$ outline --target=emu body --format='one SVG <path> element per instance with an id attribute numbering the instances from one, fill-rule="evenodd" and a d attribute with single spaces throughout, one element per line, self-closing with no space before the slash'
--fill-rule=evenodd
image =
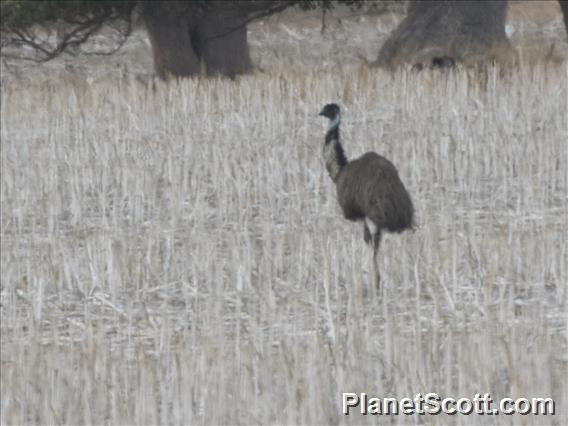
<path id="1" fill-rule="evenodd" d="M 319 114 L 328 118 L 330 122 L 326 135 L 323 151 L 326 167 L 332 180 L 336 185 L 338 201 L 345 218 L 351 221 L 364 221 L 364 241 L 373 246 L 373 258 L 378 285 L 380 279 L 377 262 L 377 256 L 383 231 L 399 233 L 413 227 L 414 213 L 414 207 L 410 196 L 403 184 L 395 167 L 389 160 L 373 152 L 369 152 L 357 159 L 349 161 L 345 155 L 340 140 L 339 128 L 340 120 L 340 108 L 335 104 L 327 104 Z"/>
<path id="2" fill-rule="evenodd" d="M 399 177 L 397 170 L 389 160 L 373 152 L 368 152 L 359 158 L 349 162 L 341 169 L 336 181 L 337 196 L 345 218 L 352 221 L 364 220 L 367 218 L 380 230 L 399 233 L 413 226 L 413 206 L 409 195 Z"/>

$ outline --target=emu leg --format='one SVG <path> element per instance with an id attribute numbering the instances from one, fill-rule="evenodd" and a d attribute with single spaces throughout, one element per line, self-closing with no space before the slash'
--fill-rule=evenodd
<path id="1" fill-rule="evenodd" d="M 378 253 L 381 237 L 381 231 L 376 225 L 370 218 L 366 217 L 364 223 L 364 237 L 367 244 L 372 244 L 373 250 L 373 266 L 375 279 L 374 279 L 377 291 L 380 287 L 380 275 L 378 267 Z"/>
<path id="2" fill-rule="evenodd" d="M 364 240 L 366 244 L 370 245 L 371 243 L 372 236 L 370 231 L 365 221 L 364 224 Z"/>
<path id="3" fill-rule="evenodd" d="M 373 236 L 373 260 L 374 270 L 376 278 L 376 290 L 378 291 L 380 288 L 380 274 L 378 262 L 378 254 L 382 235 L 380 230 L 377 230 L 375 234 Z"/>

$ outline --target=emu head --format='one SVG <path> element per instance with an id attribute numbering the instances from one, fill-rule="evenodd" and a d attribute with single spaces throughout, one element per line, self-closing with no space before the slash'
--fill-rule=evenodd
<path id="1" fill-rule="evenodd" d="M 329 129 L 335 128 L 339 125 L 340 119 L 340 108 L 336 103 L 332 103 L 324 106 L 319 115 L 323 116 L 329 119 L 330 121 L 329 125 Z"/>

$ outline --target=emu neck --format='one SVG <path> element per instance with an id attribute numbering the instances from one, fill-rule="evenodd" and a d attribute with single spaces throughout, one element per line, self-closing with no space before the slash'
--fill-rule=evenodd
<path id="1" fill-rule="evenodd" d="M 332 122 L 326 134 L 323 151 L 326 167 L 331 178 L 335 182 L 342 169 L 348 162 L 343 150 L 343 148 L 340 142 L 339 131 L 339 123 L 334 123 Z"/>

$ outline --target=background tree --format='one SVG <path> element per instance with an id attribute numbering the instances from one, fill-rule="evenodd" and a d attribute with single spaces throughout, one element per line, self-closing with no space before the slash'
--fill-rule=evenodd
<path id="1" fill-rule="evenodd" d="M 297 2 L 287 1 L 261 1 L 245 2 L 223 1 L 195 2 L 145 2 L 141 4 L 142 15 L 153 47 L 155 71 L 161 77 L 171 74 L 175 76 L 189 76 L 200 72 L 202 66 L 208 75 L 220 74 L 231 77 L 251 71 L 252 67 L 247 38 L 247 24 L 251 21 L 278 13 L 295 4 Z"/>
<path id="2" fill-rule="evenodd" d="M 392 67 L 408 64 L 419 66 L 446 66 L 458 63 L 473 63 L 500 60 L 510 61 L 515 56 L 505 31 L 507 0 L 495 0 L 488 2 L 455 0 L 447 1 L 410 1 L 406 16 L 382 47 L 374 65 Z"/>
<path id="3" fill-rule="evenodd" d="M 247 39 L 247 24 L 251 21 L 277 13 L 298 3 L 290 0 L 237 2 L 227 1 L 170 1 L 166 2 L 125 0 L 121 1 L 39 1 L 3 1 L 1 27 L 3 42 L 10 41 L 33 47 L 38 56 L 27 58 L 38 61 L 47 61 L 65 52 L 72 54 L 105 26 L 111 27 L 118 35 L 116 45 L 107 52 L 98 52 L 98 54 L 111 54 L 120 48 L 131 34 L 134 15 L 139 12 L 147 29 L 152 46 L 155 70 L 162 79 L 168 76 L 182 77 L 194 75 L 204 70 L 209 75 L 219 74 L 232 77 L 238 74 L 249 72 L 252 68 Z M 55 41 L 46 36 L 42 28 L 51 28 L 56 25 L 60 29 Z"/>
<path id="4" fill-rule="evenodd" d="M 252 70 L 247 37 L 247 25 L 252 21 L 275 14 L 296 5 L 305 10 L 320 8 L 324 11 L 339 3 L 351 6 L 360 5 L 362 1 L 352 0 L 256 0 L 252 1 L 204 0 L 183 1 L 175 0 L 166 2 L 134 0 L 92 0 L 76 1 L 54 0 L 41 2 L 31 1 L 6 0 L 1 3 L 2 19 L 1 28 L 3 42 L 10 41 L 33 47 L 37 55 L 26 58 L 40 62 L 50 60 L 63 53 L 75 53 L 87 41 L 104 27 L 111 27 L 118 36 L 115 46 L 108 51 L 96 54 L 111 54 L 120 49 L 130 35 L 135 17 L 140 16 L 148 32 L 152 47 L 155 73 L 162 78 L 191 76 L 203 72 L 209 75 L 222 75 L 232 77 Z M 55 40 L 47 36 L 43 28 L 53 28 L 55 25 L 60 29 Z"/>
<path id="5" fill-rule="evenodd" d="M 567 34 L 568 37 L 568 0 L 559 0 L 560 5 L 563 15 L 564 22 Z"/>
<path id="6" fill-rule="evenodd" d="M 321 8 L 324 12 L 338 4 L 361 6 L 361 0 L 299 0 L 213 1 L 203 0 L 185 1 L 177 0 L 165 2 L 136 0 L 30 1 L 3 0 L 0 4 L 2 16 L 0 27 L 3 43 L 11 41 L 33 47 L 37 55 L 27 58 L 38 61 L 47 61 L 65 52 L 74 54 L 82 50 L 83 44 L 104 27 L 110 27 L 116 35 L 114 47 L 95 54 L 111 54 L 120 49 L 132 32 L 133 22 L 139 17 L 147 30 L 152 47 L 155 73 L 162 78 L 190 76 L 201 73 L 233 77 L 252 70 L 247 35 L 247 25 L 252 21 L 278 13 L 292 6 L 300 6 L 303 10 Z M 410 0 L 407 15 L 380 50 L 377 60 L 372 64 L 391 68 L 405 64 L 424 66 L 445 66 L 460 63 L 468 64 L 497 60 L 510 62 L 515 56 L 505 32 L 507 0 L 480 1 L 470 0 Z M 567 25 L 568 5 L 566 0 L 559 0 Z M 57 37 L 52 37 L 45 29 L 57 28 Z"/>
<path id="7" fill-rule="evenodd" d="M 113 28 L 120 36 L 115 47 L 101 54 L 112 54 L 121 47 L 131 33 L 132 27 L 132 12 L 137 3 L 130 1 L 23 1 L 6 0 L 0 3 L 0 30 L 2 38 L 2 46 L 14 42 L 32 47 L 37 55 L 24 58 L 41 62 L 50 60 L 65 52 L 72 54 L 105 26 Z M 51 29 L 56 28 L 57 35 L 55 40 L 46 33 L 45 28 Z"/>

